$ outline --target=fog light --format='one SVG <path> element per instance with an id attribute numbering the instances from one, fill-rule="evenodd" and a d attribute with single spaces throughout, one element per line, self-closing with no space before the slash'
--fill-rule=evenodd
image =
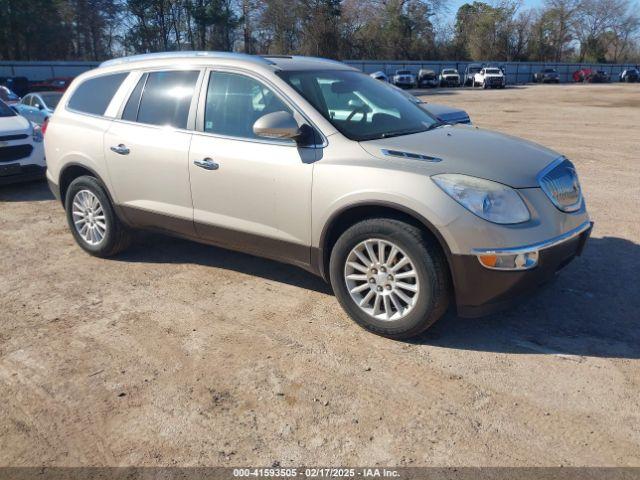
<path id="1" fill-rule="evenodd" d="M 537 265 L 538 259 L 538 251 L 533 251 L 515 254 L 482 254 L 477 256 L 481 264 L 487 268 L 499 270 L 524 270 L 532 268 Z"/>

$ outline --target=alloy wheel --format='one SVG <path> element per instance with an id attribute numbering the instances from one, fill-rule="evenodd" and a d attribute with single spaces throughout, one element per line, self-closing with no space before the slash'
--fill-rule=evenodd
<path id="1" fill-rule="evenodd" d="M 353 300 L 360 309 L 372 317 L 384 321 L 392 321 L 399 320 L 407 316 L 416 305 L 420 291 L 420 285 L 417 271 L 414 262 L 400 247 L 389 241 L 381 239 L 371 238 L 356 245 L 347 256 L 344 269 L 344 280 L 350 295 Z"/>
<path id="2" fill-rule="evenodd" d="M 103 241 L 107 231 L 107 226 L 105 214 L 102 206 L 99 200 L 95 194 L 89 190 L 79 190 L 73 198 L 72 207 L 72 215 L 75 228 L 77 232 L 84 241 L 91 246 L 95 246 L 99 244 Z"/>

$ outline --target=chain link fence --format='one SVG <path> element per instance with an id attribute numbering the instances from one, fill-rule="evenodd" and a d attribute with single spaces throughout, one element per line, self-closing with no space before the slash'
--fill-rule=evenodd
<path id="1" fill-rule="evenodd" d="M 431 69 L 438 75 L 442 69 L 451 68 L 457 69 L 460 75 L 464 74 L 466 66 L 472 63 L 488 65 L 499 67 L 505 72 L 507 84 L 524 84 L 532 82 L 534 74 L 546 68 L 553 68 L 558 72 L 561 83 L 573 82 L 573 73 L 581 69 L 602 70 L 610 76 L 612 81 L 617 81 L 621 72 L 627 68 L 636 67 L 636 64 L 614 64 L 580 63 L 527 62 L 466 62 L 444 61 L 389 61 L 367 60 L 347 60 L 343 62 L 366 73 L 373 73 L 381 70 L 388 76 L 393 75 L 397 69 L 409 70 L 416 75 L 420 69 Z"/>

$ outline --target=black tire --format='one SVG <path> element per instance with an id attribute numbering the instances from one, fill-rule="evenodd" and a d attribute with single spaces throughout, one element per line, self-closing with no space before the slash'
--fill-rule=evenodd
<path id="1" fill-rule="evenodd" d="M 68 224 L 74 238 L 80 247 L 90 254 L 99 257 L 109 257 L 121 252 L 129 246 L 131 240 L 131 236 L 130 232 L 117 216 L 104 186 L 95 177 L 89 176 L 81 176 L 72 181 L 66 192 L 65 199 L 65 207 Z M 75 226 L 72 211 L 72 205 L 76 194 L 83 190 L 87 190 L 94 194 L 101 204 L 105 219 L 106 231 L 101 241 L 95 245 L 88 243 L 80 234 Z"/>
<path id="2" fill-rule="evenodd" d="M 329 271 L 332 288 L 341 305 L 354 321 L 364 328 L 379 335 L 396 339 L 403 339 L 415 336 L 427 329 L 443 316 L 449 304 L 451 288 L 447 262 L 439 245 L 435 240 L 417 227 L 395 219 L 387 218 L 375 218 L 361 221 L 347 229 L 338 239 L 331 252 Z M 425 286 L 420 289 L 416 303 L 406 316 L 397 320 L 379 320 L 362 310 L 351 297 L 344 276 L 345 263 L 352 249 L 357 245 L 370 238 L 386 240 L 396 245 L 408 255 L 414 264 L 420 284 Z"/>

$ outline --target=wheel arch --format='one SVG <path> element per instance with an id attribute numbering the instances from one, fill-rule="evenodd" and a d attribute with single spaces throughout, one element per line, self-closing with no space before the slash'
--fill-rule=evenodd
<path id="1" fill-rule="evenodd" d="M 84 175 L 95 177 L 100 182 L 108 196 L 113 206 L 114 204 L 113 199 L 104 181 L 96 171 L 89 167 L 88 166 L 73 162 L 64 166 L 60 173 L 59 178 L 60 199 L 63 205 L 65 204 L 66 193 L 70 184 L 77 178 Z"/>
<path id="2" fill-rule="evenodd" d="M 346 206 L 338 210 L 331 215 L 323 227 L 319 242 L 317 264 L 317 271 L 329 283 L 328 265 L 332 249 L 340 235 L 351 226 L 360 221 L 370 218 L 392 218 L 404 221 L 418 227 L 428 235 L 435 239 L 444 254 L 450 272 L 451 274 L 451 251 L 444 238 L 437 228 L 426 218 L 413 210 L 397 203 L 385 201 L 367 201 Z"/>

